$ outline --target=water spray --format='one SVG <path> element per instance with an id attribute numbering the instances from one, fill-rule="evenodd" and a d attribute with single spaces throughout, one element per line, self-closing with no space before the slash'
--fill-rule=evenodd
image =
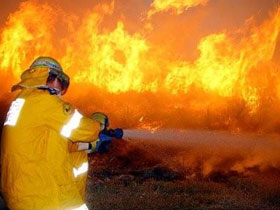
<path id="1" fill-rule="evenodd" d="M 222 172 L 234 171 L 240 173 L 247 173 L 253 168 L 258 168 L 258 170 L 267 170 L 273 168 L 279 168 L 279 157 L 280 159 L 279 151 L 280 147 L 279 136 L 275 135 L 246 133 L 234 133 L 226 131 L 200 130 L 166 129 L 159 129 L 155 131 L 140 129 L 125 129 L 124 132 L 123 139 L 129 141 L 140 148 L 142 148 L 150 154 L 160 158 L 163 163 L 169 167 L 174 168 L 178 167 L 180 169 L 184 168 L 190 170 L 197 171 L 205 176 L 209 175 L 214 171 L 224 171 Z"/>

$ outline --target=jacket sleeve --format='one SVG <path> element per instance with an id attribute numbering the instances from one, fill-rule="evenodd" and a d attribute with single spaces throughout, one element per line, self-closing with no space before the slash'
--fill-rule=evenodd
<path id="1" fill-rule="evenodd" d="M 78 152 L 79 150 L 79 145 L 78 144 L 80 143 L 76 142 L 73 142 L 69 141 L 68 146 L 69 152 Z"/>
<path id="2" fill-rule="evenodd" d="M 69 103 L 65 103 L 55 96 L 50 96 L 52 100 L 46 100 L 49 104 L 47 111 L 49 113 L 47 119 L 48 117 L 48 125 L 62 136 L 74 142 L 90 142 L 98 140 L 98 135 L 100 131 L 100 124 L 90 118 L 83 116 L 78 110 L 74 109 Z"/>

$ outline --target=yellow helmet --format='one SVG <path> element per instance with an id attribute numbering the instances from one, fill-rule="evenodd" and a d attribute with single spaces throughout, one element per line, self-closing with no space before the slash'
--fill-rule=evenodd
<path id="1" fill-rule="evenodd" d="M 47 67 L 51 69 L 59 72 L 63 72 L 63 70 L 61 66 L 58 61 L 53 58 L 49 57 L 39 56 L 41 57 L 39 57 L 33 61 L 33 62 L 30 67 L 30 69 L 32 69 L 38 67 Z"/>
<path id="2" fill-rule="evenodd" d="M 94 120 L 100 123 L 101 127 L 101 130 L 106 129 L 109 125 L 109 120 L 106 114 L 105 114 L 101 112 L 96 112 L 92 114 L 91 117 Z"/>
<path id="3" fill-rule="evenodd" d="M 58 61 L 53 58 L 41 56 L 34 60 L 29 69 L 25 70 L 22 74 L 21 77 L 21 82 L 17 84 L 12 87 L 12 91 L 13 91 L 19 88 L 32 88 L 36 87 L 45 86 L 46 84 L 47 78 L 48 78 L 50 74 L 57 76 L 58 79 L 62 85 L 62 89 L 67 89 L 69 85 L 70 81 L 70 80 L 69 76 L 64 73 L 62 68 Z"/>

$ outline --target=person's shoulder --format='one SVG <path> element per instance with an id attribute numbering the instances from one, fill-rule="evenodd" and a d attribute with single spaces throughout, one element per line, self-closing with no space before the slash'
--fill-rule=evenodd
<path id="1" fill-rule="evenodd" d="M 29 106 L 35 107 L 34 108 L 34 110 L 49 114 L 52 113 L 63 113 L 66 115 L 70 115 L 74 112 L 74 108 L 72 104 L 61 99 L 61 98 L 54 94 L 50 94 L 49 91 L 45 90 L 37 89 L 27 89 L 21 91 L 17 98 L 21 98 L 28 102 Z"/>
<path id="2" fill-rule="evenodd" d="M 66 115 L 70 115 L 74 112 L 74 108 L 72 104 L 63 100 L 59 97 L 55 95 L 50 95 L 45 97 L 48 99 L 46 101 L 49 105 L 55 109 L 60 112 L 61 111 Z"/>
<path id="3" fill-rule="evenodd" d="M 52 112 L 62 112 L 66 115 L 70 115 L 74 112 L 74 108 L 72 104 L 63 100 L 59 97 L 58 96 L 44 93 L 41 98 L 44 106 L 48 107 L 49 111 Z"/>

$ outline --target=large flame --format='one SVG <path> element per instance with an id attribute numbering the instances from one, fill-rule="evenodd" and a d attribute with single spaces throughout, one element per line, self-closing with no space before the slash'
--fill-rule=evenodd
<path id="1" fill-rule="evenodd" d="M 2 71 L 9 71 L 16 76 L 20 75 L 23 69 L 27 68 L 29 64 L 28 61 L 41 54 L 46 54 L 50 53 L 53 49 L 51 40 L 53 31 L 53 22 L 55 15 L 52 8 L 47 5 L 37 6 L 36 4 L 28 3 L 22 3 L 18 11 L 9 16 L 9 18 L 4 29 L 2 29 L 1 37 L 0 52 L 1 52 L 0 59 L 0 66 Z"/>
<path id="2" fill-rule="evenodd" d="M 10 86 L 19 80 L 21 72 L 27 68 L 38 55 L 52 56 L 60 61 L 64 69 L 71 76 L 71 85 L 66 97 L 85 112 L 103 111 L 107 113 L 114 125 L 126 128 L 140 128 L 151 131 L 153 136 L 166 128 L 228 129 L 238 133 L 241 131 L 280 132 L 280 81 L 279 54 L 280 5 L 264 2 L 267 6 L 265 16 L 258 16 L 265 8 L 257 10 L 244 18 L 244 14 L 248 9 L 237 11 L 236 15 L 224 20 L 220 17 L 227 1 L 239 6 L 234 0 L 225 1 L 197 0 L 114 1 L 112 0 L 84 1 L 79 5 L 73 1 L 50 1 L 42 4 L 40 0 L 29 0 L 19 4 L 17 10 L 9 14 L 5 23 L 0 23 L 0 80 L 1 84 L 0 107 L 6 108 L 11 97 L 9 93 Z M 238 142 L 239 137 L 232 141 L 231 136 L 224 138 L 215 135 L 211 140 L 211 134 L 198 131 L 194 136 L 203 138 L 201 142 L 206 142 L 205 147 L 198 144 L 197 148 L 185 149 L 177 154 L 172 150 L 172 159 L 179 164 L 202 168 L 204 174 L 208 174 L 215 169 L 243 171 L 248 168 L 257 166 L 279 168 L 277 150 L 269 146 L 264 154 L 262 142 L 270 142 L 265 139 L 259 142 L 259 146 L 254 148 L 255 142 L 244 138 L 251 145 L 247 148 Z M 242 151 L 232 151 L 228 143 L 239 144 Z M 253 8 L 251 0 L 244 0 L 249 6 Z M 218 148 L 219 144 L 224 144 L 224 139 L 228 141 L 225 146 Z M 169 142 L 174 145 L 173 136 Z M 164 151 L 163 156 L 170 158 Z M 271 158 L 265 159 L 268 154 Z M 233 24 L 234 20 L 239 24 Z M 216 149 L 211 145 L 215 144 Z M 159 154 L 156 150 L 154 154 Z"/>
<path id="3" fill-rule="evenodd" d="M 267 120 L 279 112 L 278 107 L 280 98 L 279 71 L 276 50 L 280 26 L 280 8 L 271 8 L 268 16 L 260 21 L 253 17 L 247 19 L 240 27 L 229 30 L 220 30 L 213 33 L 207 33 L 198 41 L 196 58 L 187 59 L 185 55 L 189 50 L 182 54 L 182 47 L 177 52 L 177 46 L 172 47 L 171 43 L 176 43 L 176 36 L 181 36 L 174 31 L 174 37 L 170 39 L 171 31 L 165 31 L 169 36 L 164 40 L 164 31 L 158 31 L 158 17 L 163 14 L 165 20 L 170 15 L 170 22 L 166 23 L 165 29 L 171 28 L 181 18 L 189 18 L 183 15 L 187 13 L 189 8 L 197 8 L 200 13 L 211 2 L 206 0 L 180 1 L 173 0 L 167 1 L 155 0 L 148 3 L 138 17 L 133 17 L 139 25 L 133 25 L 118 3 L 113 1 L 104 1 L 93 4 L 92 8 L 86 9 L 80 14 L 64 9 L 52 3 L 41 4 L 37 1 L 28 1 L 21 3 L 17 11 L 10 14 L 0 33 L 0 54 L 1 82 L 8 76 L 12 78 L 13 83 L 19 79 L 20 74 L 38 55 L 48 55 L 56 57 L 72 78 L 72 88 L 67 99 L 73 100 L 92 111 L 99 109 L 109 112 L 116 118 L 123 118 L 129 116 L 131 124 L 126 118 L 123 122 L 129 126 L 140 126 L 145 124 L 154 125 L 182 127 L 194 126 L 216 128 L 248 128 L 275 131 L 279 128 L 280 123 L 275 117 L 271 121 Z M 93 106 L 88 103 L 79 103 L 79 96 L 92 97 L 97 105 Z M 161 12 L 170 10 L 176 11 L 172 14 Z M 95 101 L 106 100 L 109 105 Z M 5 87 L 6 93 L 9 88 Z M 186 41 L 191 37 L 186 37 Z M 181 41 L 185 39 L 180 37 Z"/>

